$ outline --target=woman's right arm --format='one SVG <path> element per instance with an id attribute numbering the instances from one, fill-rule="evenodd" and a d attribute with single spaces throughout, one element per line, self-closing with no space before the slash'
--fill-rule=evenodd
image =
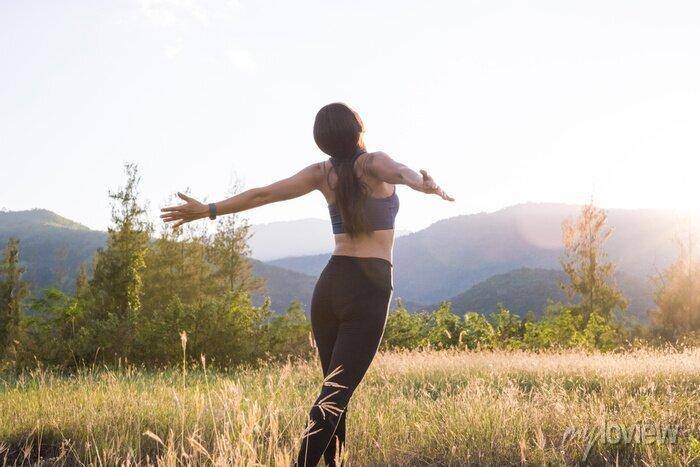
<path id="1" fill-rule="evenodd" d="M 448 201 L 454 201 L 454 199 L 446 194 L 435 182 L 426 170 L 420 170 L 420 174 L 401 163 L 395 161 L 384 152 L 375 152 L 368 155 L 368 160 L 366 164 L 366 170 L 371 174 L 383 181 L 392 184 L 403 184 L 417 191 L 428 194 L 435 194 Z"/>

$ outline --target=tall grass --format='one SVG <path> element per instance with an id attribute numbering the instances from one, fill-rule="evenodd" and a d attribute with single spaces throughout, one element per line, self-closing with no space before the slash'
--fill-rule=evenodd
<path id="1" fill-rule="evenodd" d="M 350 465 L 515 465 L 569 464 L 579 462 L 589 447 L 588 462 L 599 464 L 687 465 L 700 462 L 700 348 L 677 351 L 640 350 L 618 354 L 434 351 L 380 353 L 352 400 L 348 413 L 348 453 Z M 229 373 L 209 371 L 204 360 L 181 368 L 156 372 L 130 368 L 115 370 L 84 369 L 68 377 L 44 370 L 0 379 L 0 464 L 36 463 L 41 460 L 57 465 L 80 463 L 93 465 L 142 464 L 290 465 L 294 459 L 309 408 L 323 383 L 317 361 L 298 361 L 265 365 Z M 613 423 L 631 427 L 643 422 L 679 427 L 676 442 L 635 442 L 611 444 L 585 436 L 566 436 L 569 432 Z"/>

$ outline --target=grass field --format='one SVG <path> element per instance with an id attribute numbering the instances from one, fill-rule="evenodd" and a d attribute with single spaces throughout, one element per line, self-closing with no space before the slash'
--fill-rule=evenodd
<path id="1" fill-rule="evenodd" d="M 587 461 L 594 464 L 700 465 L 700 349 L 678 351 L 638 351 L 620 354 L 428 351 L 380 354 L 352 401 L 348 413 L 348 465 L 513 465 L 572 464 L 580 462 L 588 450 Z M 316 360 L 267 365 L 231 373 L 211 373 L 200 364 L 183 370 L 148 372 L 136 369 L 110 370 L 86 369 L 70 377 L 43 371 L 0 379 L 0 462 L 11 465 L 36 463 L 40 457 L 52 464 L 146 464 L 289 465 L 293 460 L 307 412 L 320 387 L 321 377 Z"/>

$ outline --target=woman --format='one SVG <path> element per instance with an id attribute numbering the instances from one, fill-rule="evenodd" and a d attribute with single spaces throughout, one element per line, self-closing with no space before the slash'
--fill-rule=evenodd
<path id="1" fill-rule="evenodd" d="M 175 222 L 174 227 L 198 219 L 239 212 L 274 202 L 300 197 L 314 190 L 319 190 L 327 200 L 335 241 L 334 252 L 318 280 L 313 293 L 310 312 L 313 333 L 319 353 L 325 379 L 319 397 L 311 408 L 309 423 L 305 431 L 297 461 L 299 466 L 315 466 L 323 456 L 327 465 L 334 465 L 344 444 L 346 409 L 351 395 L 362 379 L 375 355 L 382 337 L 393 288 L 392 255 L 394 236 L 394 222 L 399 206 L 395 185 L 402 184 L 422 193 L 439 195 L 444 200 L 453 201 L 423 169 L 420 175 L 382 152 L 366 152 L 363 138 L 364 126 L 358 114 L 343 103 L 333 103 L 322 108 L 315 118 L 314 139 L 321 150 L 332 157 L 328 160 L 310 165 L 291 177 L 264 187 L 254 188 L 222 201 L 207 205 L 178 192 L 185 204 L 162 209 L 164 222 Z"/>

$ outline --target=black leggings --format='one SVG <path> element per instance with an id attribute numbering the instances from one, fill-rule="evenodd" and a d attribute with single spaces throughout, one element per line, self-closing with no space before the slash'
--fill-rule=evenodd
<path id="1" fill-rule="evenodd" d="M 365 374 L 376 353 L 383 334 L 393 287 L 391 262 L 380 258 L 367 258 L 339 255 L 333 255 L 321 274 L 314 290 L 310 310 L 313 333 L 317 346 L 325 379 L 319 396 L 311 409 L 297 461 L 298 466 L 316 466 L 323 455 L 327 465 L 335 465 L 335 459 L 344 445 L 346 409 L 351 396 Z"/>

